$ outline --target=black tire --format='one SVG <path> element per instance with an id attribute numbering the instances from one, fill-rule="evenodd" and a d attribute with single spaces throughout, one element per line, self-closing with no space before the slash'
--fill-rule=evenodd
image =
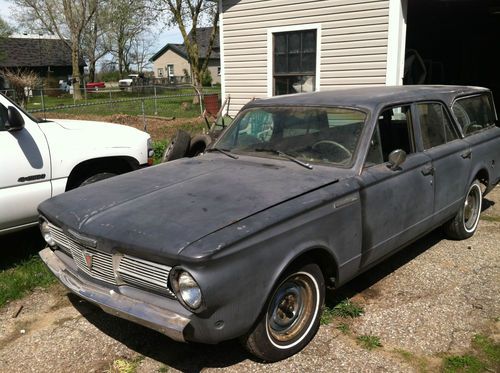
<path id="1" fill-rule="evenodd" d="M 170 144 L 166 148 L 162 157 L 162 162 L 166 162 L 181 158 L 185 156 L 189 148 L 190 143 L 191 139 L 190 135 L 186 132 L 182 130 L 178 130 Z"/>
<path id="2" fill-rule="evenodd" d="M 212 138 L 209 135 L 205 134 L 201 134 L 195 136 L 191 139 L 189 149 L 187 153 L 188 158 L 189 157 L 194 157 L 204 152 L 209 145 L 213 142 Z"/>
<path id="3" fill-rule="evenodd" d="M 324 303 L 325 291 L 324 277 L 318 265 L 312 263 L 287 271 L 273 291 L 260 318 L 252 331 L 242 341 L 249 352 L 263 361 L 272 362 L 284 359 L 302 350 L 314 336 L 319 328 L 322 308 Z"/>
<path id="4" fill-rule="evenodd" d="M 444 225 L 444 230 L 447 236 L 453 239 L 460 240 L 469 238 L 475 233 L 480 217 L 482 202 L 482 196 L 481 185 L 477 179 L 469 187 L 463 203 L 460 209 L 453 219 Z"/>
<path id="5" fill-rule="evenodd" d="M 80 187 L 83 186 L 90 184 L 106 179 L 110 178 L 117 175 L 114 173 L 106 172 L 102 172 L 93 175 L 83 180 L 79 185 Z"/>

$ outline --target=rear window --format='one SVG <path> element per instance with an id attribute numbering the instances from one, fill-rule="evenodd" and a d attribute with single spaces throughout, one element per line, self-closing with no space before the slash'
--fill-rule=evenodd
<path id="1" fill-rule="evenodd" d="M 486 94 L 458 99 L 454 104 L 452 108 L 455 116 L 456 117 L 464 135 L 469 135 L 488 127 L 495 125 L 495 116 L 491 96 Z"/>

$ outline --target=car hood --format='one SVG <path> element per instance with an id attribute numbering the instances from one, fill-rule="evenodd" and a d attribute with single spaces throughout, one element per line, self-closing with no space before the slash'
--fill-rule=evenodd
<path id="1" fill-rule="evenodd" d="M 140 131 L 132 127 L 127 126 L 114 123 L 95 121 L 78 120 L 64 119 L 49 119 L 50 122 L 45 123 L 48 125 L 51 125 L 51 121 L 58 124 L 65 129 L 69 130 L 86 131 L 97 131 L 95 130 L 104 131 L 116 131 L 118 130 L 123 131 L 136 132 L 140 132 Z"/>
<path id="2" fill-rule="evenodd" d="M 241 157 L 237 160 L 228 158 L 223 155 L 208 154 L 201 157 L 179 160 L 137 171 L 68 192 L 42 203 L 39 208 L 40 212 L 50 220 L 66 229 L 76 230 L 80 234 L 97 240 L 101 246 L 110 250 L 123 249 L 129 253 L 139 252 L 143 255 L 163 257 L 179 254 L 185 247 L 207 235 L 271 207 L 321 187 L 335 182 L 348 174 L 348 170 L 342 170 L 329 167 L 319 167 L 309 170 L 289 161 L 248 157 Z"/>

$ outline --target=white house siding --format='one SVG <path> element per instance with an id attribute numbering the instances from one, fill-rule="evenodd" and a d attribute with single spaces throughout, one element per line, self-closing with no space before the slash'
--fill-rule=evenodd
<path id="1" fill-rule="evenodd" d="M 384 85 L 386 81 L 389 17 L 389 0 L 222 0 L 222 13 L 221 52 L 223 52 L 223 95 L 231 95 L 231 114 L 235 114 L 243 105 L 253 98 L 263 98 L 268 96 L 268 30 L 272 28 L 313 24 L 320 25 L 321 31 L 319 73 L 320 90 L 327 90 L 339 87 L 367 85 Z"/>

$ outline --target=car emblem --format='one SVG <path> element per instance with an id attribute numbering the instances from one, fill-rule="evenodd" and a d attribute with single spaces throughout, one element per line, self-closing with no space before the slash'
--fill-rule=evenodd
<path id="1" fill-rule="evenodd" d="M 83 252 L 86 264 L 89 270 L 91 270 L 93 265 L 93 254 L 87 252 Z"/>

